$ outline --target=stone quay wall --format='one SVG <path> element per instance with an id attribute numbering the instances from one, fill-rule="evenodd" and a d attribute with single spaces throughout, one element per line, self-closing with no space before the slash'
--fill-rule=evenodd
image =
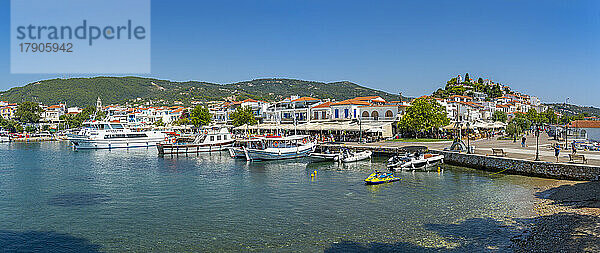
<path id="1" fill-rule="evenodd" d="M 430 150 L 431 152 L 444 155 L 444 162 L 448 164 L 473 168 L 497 172 L 502 170 L 506 173 L 557 179 L 578 180 L 600 180 L 600 167 L 581 164 L 561 163 L 555 163 L 536 161 L 532 161 L 493 156 L 489 156 L 473 154 L 468 154 L 444 151 L 436 150 Z"/>

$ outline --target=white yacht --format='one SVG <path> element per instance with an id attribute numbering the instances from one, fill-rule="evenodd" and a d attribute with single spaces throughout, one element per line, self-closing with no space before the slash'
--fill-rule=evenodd
<path id="1" fill-rule="evenodd" d="M 203 129 L 199 134 L 195 135 L 191 141 L 180 141 L 184 138 L 172 138 L 165 142 L 157 144 L 159 154 L 168 154 L 191 153 L 209 152 L 226 150 L 230 147 L 232 147 L 235 140 L 232 137 L 230 132 L 225 128 L 218 129 L 218 128 Z"/>
<path id="2" fill-rule="evenodd" d="M 124 125 L 118 122 L 94 121 L 84 123 L 80 131 L 76 134 L 72 135 L 68 135 L 68 140 L 72 142 L 75 149 L 103 149 L 126 148 L 145 147 L 154 146 L 166 139 L 167 135 L 164 133 L 156 131 L 134 131 L 128 128 Z"/>

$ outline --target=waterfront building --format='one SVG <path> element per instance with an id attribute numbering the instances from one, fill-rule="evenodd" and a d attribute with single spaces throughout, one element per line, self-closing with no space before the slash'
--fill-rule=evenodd
<path id="1" fill-rule="evenodd" d="M 576 120 L 574 121 L 573 121 L 569 124 L 569 128 L 575 129 L 578 133 L 579 131 L 580 136 L 585 136 L 585 140 L 586 139 L 590 141 L 600 142 L 600 121 L 596 120 Z"/>

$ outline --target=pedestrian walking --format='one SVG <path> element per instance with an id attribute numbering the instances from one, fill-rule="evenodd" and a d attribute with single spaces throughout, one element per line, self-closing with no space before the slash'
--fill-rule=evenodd
<path id="1" fill-rule="evenodd" d="M 554 147 L 554 154 L 556 158 L 556 162 L 559 162 L 560 146 L 557 144 L 556 144 L 552 147 Z"/>
<path id="2" fill-rule="evenodd" d="M 575 155 L 577 151 L 576 144 L 575 146 L 575 141 L 573 141 L 572 144 L 572 154 Z"/>
<path id="3" fill-rule="evenodd" d="M 524 136 L 526 135 L 524 135 L 521 140 L 522 147 L 526 147 L 526 139 L 528 139 Z"/>

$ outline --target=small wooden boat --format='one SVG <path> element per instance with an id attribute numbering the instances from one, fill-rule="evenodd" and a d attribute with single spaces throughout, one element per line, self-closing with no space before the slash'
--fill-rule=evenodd
<path id="1" fill-rule="evenodd" d="M 367 151 L 357 152 L 351 152 L 347 150 L 346 150 L 342 152 L 340 159 L 343 163 L 345 163 L 354 162 L 367 159 L 371 157 L 372 153 L 372 151 L 366 150 Z"/>

